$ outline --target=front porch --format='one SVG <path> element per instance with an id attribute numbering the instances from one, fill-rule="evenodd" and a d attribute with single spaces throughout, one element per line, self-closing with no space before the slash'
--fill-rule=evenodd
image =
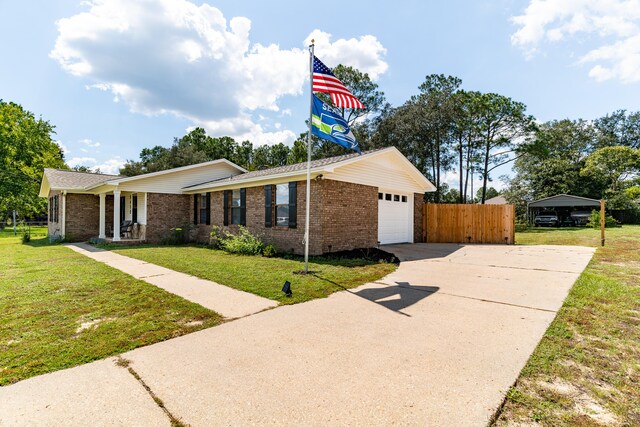
<path id="1" fill-rule="evenodd" d="M 121 242 L 129 244 L 134 243 L 143 243 L 146 239 L 147 205 L 147 193 L 133 192 L 128 192 L 117 190 L 107 192 L 99 193 L 99 233 L 98 238 L 103 239 L 110 243 L 117 243 Z M 111 220 L 107 228 L 107 217 Z"/>

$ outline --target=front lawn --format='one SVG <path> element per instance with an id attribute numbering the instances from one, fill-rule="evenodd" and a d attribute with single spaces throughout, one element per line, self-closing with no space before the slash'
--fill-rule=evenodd
<path id="1" fill-rule="evenodd" d="M 33 376 L 81 364 L 218 324 L 222 320 L 218 314 L 86 257 L 60 245 L 49 245 L 43 235 L 47 230 L 33 229 L 31 244 L 22 244 L 20 233 L 14 238 L 12 230 L 0 231 L 0 386 L 8 384 Z"/>
<path id="2" fill-rule="evenodd" d="M 220 250 L 214 250 L 198 246 L 156 246 L 120 247 L 110 245 L 111 249 L 118 253 L 189 274 L 237 289 L 278 301 L 284 304 L 296 303 L 327 296 L 334 292 L 358 286 L 381 278 L 396 270 L 396 265 L 391 263 L 382 263 L 360 259 L 335 259 L 323 257 L 310 257 L 309 269 L 313 275 L 301 275 L 292 273 L 304 269 L 304 263 L 301 259 L 269 258 L 258 256 L 233 255 Z M 292 283 L 293 296 L 286 297 L 281 290 L 285 281 Z"/>
<path id="3" fill-rule="evenodd" d="M 589 265 L 571 290 L 563 306 L 521 373 L 516 385 L 508 393 L 506 402 L 495 424 L 501 426 L 539 425 L 548 426 L 597 426 L 604 425 L 625 426 L 640 425 L 640 226 L 625 226 L 606 230 L 606 247 L 600 248 L 600 231 L 592 229 L 532 229 L 515 235 L 519 244 L 556 244 L 594 246 L 598 249 Z"/>

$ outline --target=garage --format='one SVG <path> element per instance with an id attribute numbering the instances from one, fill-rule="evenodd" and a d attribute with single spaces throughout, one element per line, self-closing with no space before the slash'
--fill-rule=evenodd
<path id="1" fill-rule="evenodd" d="M 384 190 L 380 189 L 378 195 L 378 240 L 380 244 L 409 243 L 413 243 L 413 199 L 410 194 L 406 194 L 389 190 Z"/>

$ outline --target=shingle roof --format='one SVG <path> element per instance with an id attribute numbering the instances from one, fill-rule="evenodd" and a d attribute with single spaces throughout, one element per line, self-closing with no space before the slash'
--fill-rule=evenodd
<path id="1" fill-rule="evenodd" d="M 48 181 L 50 188 L 73 189 L 82 189 L 108 181 L 112 180 L 115 178 L 120 178 L 120 176 L 94 173 L 81 172 L 55 169 L 45 168 L 44 173 Z"/>
<path id="2" fill-rule="evenodd" d="M 307 166 L 307 161 L 304 162 L 260 170 L 253 171 L 216 180 L 208 181 L 186 187 L 184 189 L 212 183 L 232 182 L 255 178 L 306 170 Z M 311 161 L 311 169 L 326 166 L 360 156 L 359 154 L 354 152 L 349 154 L 320 159 Z M 363 155 L 382 150 L 383 148 L 361 152 Z"/>

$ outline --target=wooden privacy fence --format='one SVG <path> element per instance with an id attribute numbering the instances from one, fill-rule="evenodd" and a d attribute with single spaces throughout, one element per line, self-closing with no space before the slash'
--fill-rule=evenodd
<path id="1" fill-rule="evenodd" d="M 515 222 L 515 205 L 447 204 L 425 204 L 423 211 L 423 241 L 431 243 L 479 243 L 514 244 Z"/>

